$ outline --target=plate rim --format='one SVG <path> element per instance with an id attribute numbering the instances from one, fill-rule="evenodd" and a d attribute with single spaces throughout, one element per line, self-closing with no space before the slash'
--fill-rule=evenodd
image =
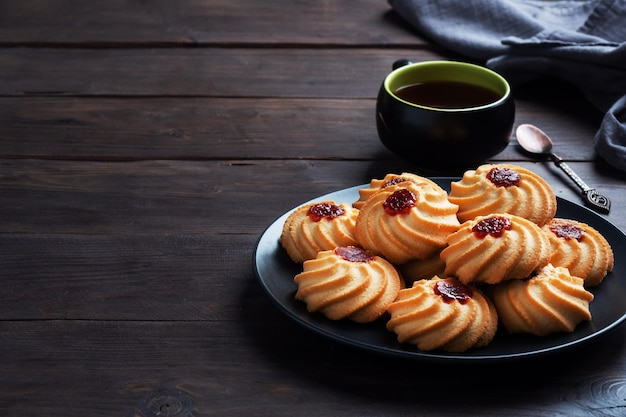
<path id="1" fill-rule="evenodd" d="M 515 353 L 497 354 L 474 354 L 470 355 L 433 351 L 421 351 L 413 346 L 413 350 L 403 350 L 384 346 L 374 345 L 333 332 L 314 324 L 315 313 L 307 313 L 312 316 L 305 320 L 277 298 L 265 280 L 259 268 L 258 256 L 262 249 L 261 245 L 268 239 L 268 234 L 274 229 L 282 225 L 289 214 L 301 206 L 316 201 L 331 199 L 334 194 L 354 193 L 358 199 L 358 190 L 370 186 L 366 183 L 337 190 L 315 197 L 296 206 L 277 217 L 265 228 L 257 240 L 253 253 L 253 265 L 255 274 L 263 289 L 280 311 L 298 324 L 311 331 L 339 343 L 375 353 L 406 359 L 453 362 L 480 362 L 524 359 L 537 357 L 570 349 L 587 343 L 614 330 L 626 321 L 626 306 L 621 316 L 601 329 L 567 342 L 534 350 Z M 564 198 L 557 196 L 557 207 L 564 205 L 567 209 L 579 210 L 596 221 L 603 222 L 605 227 L 609 227 L 626 243 L 626 234 L 611 222 L 585 207 Z M 461 177 L 427 177 L 442 186 L 442 182 L 448 184 L 453 181 L 457 181 Z M 330 325 L 339 323 L 322 317 L 320 320 L 326 321 Z M 356 327 L 364 325 L 350 323 Z M 273 241 L 278 246 L 280 251 L 279 242 Z"/>

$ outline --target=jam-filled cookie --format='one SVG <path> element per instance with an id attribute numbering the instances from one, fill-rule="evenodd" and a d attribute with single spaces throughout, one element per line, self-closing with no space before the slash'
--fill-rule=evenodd
<path id="1" fill-rule="evenodd" d="M 498 324 L 497 312 L 491 301 L 478 289 L 470 285 L 466 285 L 453 278 L 440 278 L 436 276 L 430 279 L 415 281 L 412 287 L 400 290 L 397 298 L 388 308 L 390 318 L 386 325 L 387 329 L 395 333 L 399 342 L 412 344 L 425 351 L 438 350 L 450 352 L 463 352 L 469 349 L 481 347 L 490 343 L 496 332 Z"/>
<path id="2" fill-rule="evenodd" d="M 283 225 L 280 241 L 292 260 L 297 263 L 301 263 L 308 259 L 313 259 L 320 251 L 333 249 L 342 246 L 357 245 L 354 231 L 358 210 L 347 204 L 337 204 L 333 201 L 322 201 L 301 206 L 290 214 Z"/>
<path id="3" fill-rule="evenodd" d="M 526 278 L 538 269 L 548 264 L 552 251 L 549 240 L 544 231 L 536 224 L 524 218 L 509 214 L 494 214 L 487 216 L 481 216 L 463 223 L 459 229 L 447 237 L 448 245 L 440 254 L 446 265 L 445 270 L 446 275 L 458 277 L 462 283 L 481 283 L 494 284 L 505 280 Z"/>
<path id="4" fill-rule="evenodd" d="M 355 237 L 361 246 L 397 264 L 404 263 L 414 259 L 427 259 L 446 246 L 446 236 L 457 230 L 460 224 L 456 216 L 458 207 L 448 201 L 446 190 L 427 184 L 418 184 L 408 181 L 383 188 L 368 198 L 360 209 L 355 226 Z"/>
<path id="5" fill-rule="evenodd" d="M 319 312 L 334 320 L 348 319 L 359 323 L 370 322 L 375 320 L 384 314 L 388 306 L 396 297 L 400 289 L 404 287 L 404 283 L 393 265 L 381 257 L 373 255 L 366 250 L 356 247 L 340 247 L 333 250 L 319 252 L 315 259 L 305 261 L 303 265 L 303 272 L 295 276 L 294 280 L 298 287 L 295 298 L 306 303 L 308 311 Z"/>
<path id="6" fill-rule="evenodd" d="M 555 216 L 557 206 L 556 197 L 553 190 L 545 180 L 537 174 L 525 168 L 510 164 L 484 164 L 473 170 L 466 171 L 460 181 L 452 182 L 449 197 L 450 201 L 459 206 L 458 218 L 462 222 L 470 220 L 476 217 L 496 213 L 508 213 L 523 217 L 541 226 L 545 224 Z"/>

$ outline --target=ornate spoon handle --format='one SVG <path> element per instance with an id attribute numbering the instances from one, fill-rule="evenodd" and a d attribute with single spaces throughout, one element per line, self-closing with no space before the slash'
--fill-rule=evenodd
<path id="1" fill-rule="evenodd" d="M 585 197 L 585 205 L 592 209 L 602 213 L 609 213 L 611 203 L 608 197 L 598 192 L 594 189 L 590 187 L 570 168 L 568 164 L 563 161 L 561 157 L 551 152 L 551 157 L 555 164 L 557 166 L 570 177 L 582 191 L 582 193 Z"/>

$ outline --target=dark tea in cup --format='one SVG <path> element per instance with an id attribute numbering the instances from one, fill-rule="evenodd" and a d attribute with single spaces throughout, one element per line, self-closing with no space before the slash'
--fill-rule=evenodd
<path id="1" fill-rule="evenodd" d="M 438 108 L 457 109 L 483 106 L 494 102 L 500 99 L 501 94 L 483 86 L 457 81 L 431 81 L 401 86 L 395 90 L 394 94 L 400 98 L 408 102 L 429 107 Z"/>
<path id="2" fill-rule="evenodd" d="M 398 155 L 415 163 L 421 167 L 434 171 L 459 173 L 466 169 L 478 166 L 504 149 L 509 142 L 514 122 L 515 108 L 509 84 L 502 76 L 487 68 L 473 64 L 455 61 L 429 61 L 418 63 L 403 63 L 386 76 L 380 88 L 376 105 L 376 122 L 379 138 L 386 147 Z"/>

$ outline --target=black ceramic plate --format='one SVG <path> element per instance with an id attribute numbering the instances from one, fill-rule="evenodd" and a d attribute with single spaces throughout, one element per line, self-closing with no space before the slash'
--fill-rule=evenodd
<path id="1" fill-rule="evenodd" d="M 529 335 L 510 335 L 503 331 L 498 332 L 491 343 L 486 347 L 467 351 L 461 354 L 449 354 L 441 352 L 423 352 L 410 345 L 398 344 L 394 334 L 387 331 L 383 320 L 367 324 L 359 324 L 348 321 L 332 321 L 317 313 L 309 313 L 304 303 L 293 299 L 297 288 L 293 280 L 294 276 L 301 271 L 301 265 L 293 263 L 279 243 L 283 223 L 291 212 L 287 212 L 272 223 L 259 239 L 254 256 L 256 274 L 265 291 L 282 311 L 301 325 L 331 339 L 359 348 L 383 354 L 407 358 L 434 360 L 459 361 L 516 359 L 536 356 L 563 350 L 587 342 L 616 327 L 626 319 L 626 263 L 616 256 L 614 268 L 597 287 L 590 290 L 596 296 L 590 307 L 593 319 L 582 323 L 573 332 L 540 337 Z M 591 211 L 581 206 L 557 197 L 558 208 L 557 216 L 581 221 L 590 225 L 602 233 L 611 245 L 616 255 L 626 252 L 626 235 L 608 221 Z M 321 196 L 311 201 L 331 200 L 352 203 L 359 198 L 358 189 L 368 185 L 361 185 Z M 433 178 L 439 185 L 448 191 L 454 178 Z"/>

